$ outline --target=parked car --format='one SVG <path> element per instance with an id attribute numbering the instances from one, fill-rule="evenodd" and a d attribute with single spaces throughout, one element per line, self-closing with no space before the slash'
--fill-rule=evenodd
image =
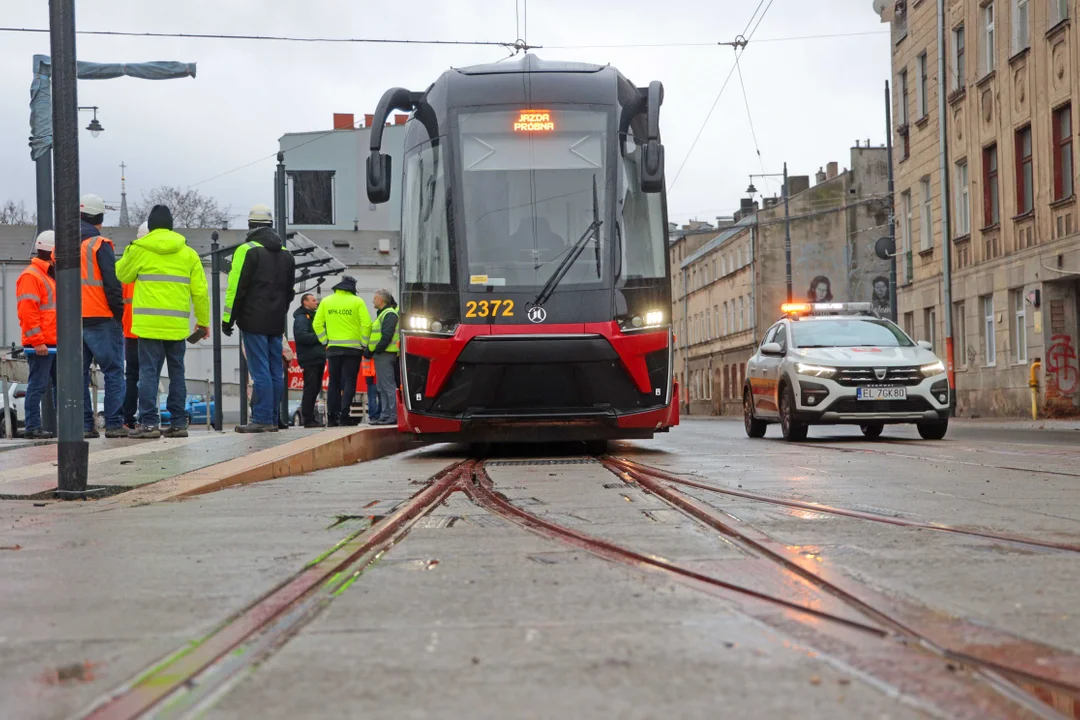
<path id="1" fill-rule="evenodd" d="M 204 425 L 208 422 L 207 417 L 207 403 L 205 395 L 188 395 L 186 402 L 186 407 L 189 425 Z M 215 410 L 216 401 L 209 401 L 210 422 L 213 420 L 213 414 Z"/>
<path id="2" fill-rule="evenodd" d="M 303 425 L 303 420 L 301 410 L 301 400 L 290 400 L 289 405 L 289 409 L 291 420 L 291 425 L 299 427 Z M 322 399 L 317 399 L 315 406 L 315 419 L 318 424 L 325 424 L 326 420 L 326 413 L 325 404 Z"/>
<path id="3" fill-rule="evenodd" d="M 24 405 L 27 385 L 22 383 L 9 383 L 8 388 L 8 402 L 0 395 L 0 411 L 10 406 L 15 422 L 14 428 L 15 432 L 25 424 L 25 409 Z M 7 437 L 7 430 L 8 412 L 0 412 L 0 438 Z"/>

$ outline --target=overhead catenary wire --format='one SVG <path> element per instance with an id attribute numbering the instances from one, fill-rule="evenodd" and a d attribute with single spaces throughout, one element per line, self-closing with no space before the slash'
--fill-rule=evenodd
<path id="1" fill-rule="evenodd" d="M 202 39 L 315 43 L 376 44 L 429 45 L 488 46 L 514 47 L 518 45 L 517 41 L 513 42 L 472 40 L 414 39 L 339 37 L 317 37 L 229 34 L 128 31 L 76 30 L 78 35 L 153 38 Z M 36 28 L 0 27 L 0 32 L 17 33 L 50 33 L 49 28 Z"/>
<path id="2" fill-rule="evenodd" d="M 631 49 L 654 48 L 675 48 L 710 47 L 714 48 L 720 45 L 731 44 L 713 41 L 695 41 L 693 42 L 646 43 L 612 44 L 545 45 L 544 48 L 551 50 L 576 49 Z M 877 30 L 873 31 L 862 31 L 846 33 L 833 33 L 754 39 L 754 43 L 769 43 L 790 42 L 855 37 L 883 35 L 891 34 L 889 30 Z"/>

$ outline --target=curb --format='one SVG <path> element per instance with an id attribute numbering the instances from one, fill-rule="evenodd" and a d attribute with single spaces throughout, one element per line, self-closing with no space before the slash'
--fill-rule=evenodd
<path id="1" fill-rule="evenodd" d="M 337 428 L 324 431 L 283 444 L 140 487 L 99 503 L 132 506 L 179 499 L 218 491 L 232 486 L 249 484 L 321 470 L 341 467 L 398 453 L 416 445 L 416 441 L 394 428 Z"/>

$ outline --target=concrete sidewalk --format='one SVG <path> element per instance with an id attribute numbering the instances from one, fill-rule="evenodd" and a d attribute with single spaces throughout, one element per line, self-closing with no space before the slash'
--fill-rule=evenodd
<path id="1" fill-rule="evenodd" d="M 364 432 L 364 442 L 368 443 L 369 433 L 377 433 L 382 440 L 380 454 L 395 452 L 393 429 L 379 430 L 359 427 L 316 430 L 293 428 L 282 432 L 248 435 L 231 432 L 192 432 L 188 438 L 151 440 L 102 439 L 90 440 L 88 485 L 105 488 L 104 495 L 153 484 L 163 480 L 189 477 L 194 473 L 228 463 L 229 469 L 224 473 L 203 473 L 202 481 L 216 483 L 222 487 L 232 484 L 226 476 L 246 472 L 266 462 L 289 462 L 295 454 L 328 448 L 335 452 L 338 445 L 356 444 L 350 437 Z M 57 448 L 55 442 L 34 443 L 22 440 L 0 440 L 0 499 L 25 499 L 43 497 L 57 486 Z M 197 481 L 184 483 L 184 495 L 199 491 Z M 361 458 L 354 452 L 353 462 Z M 269 452 L 279 448 L 284 452 Z"/>

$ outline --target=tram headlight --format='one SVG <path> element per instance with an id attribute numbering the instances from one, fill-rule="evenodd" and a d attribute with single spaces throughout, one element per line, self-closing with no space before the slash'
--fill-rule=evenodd
<path id="1" fill-rule="evenodd" d="M 431 323 L 428 317 L 416 315 L 409 315 L 409 329 L 419 331 L 429 331 Z"/>
<path id="2" fill-rule="evenodd" d="M 661 325 L 664 320 L 664 315 L 662 311 L 658 310 L 646 312 L 645 319 L 645 327 L 653 327 Z"/>
<path id="3" fill-rule="evenodd" d="M 438 321 L 434 321 L 431 325 L 431 331 L 438 333 L 443 331 L 444 327 L 442 322 Z"/>

